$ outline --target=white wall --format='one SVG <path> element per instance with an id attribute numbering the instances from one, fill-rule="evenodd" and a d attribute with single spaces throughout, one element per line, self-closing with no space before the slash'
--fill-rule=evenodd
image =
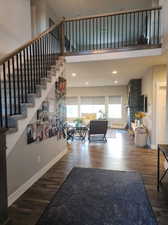
<path id="1" fill-rule="evenodd" d="M 159 0 L 159 5 L 162 6 L 161 22 L 161 28 L 162 46 L 163 52 L 167 51 L 168 49 L 168 0 Z"/>
<path id="2" fill-rule="evenodd" d="M 144 125 L 148 128 L 151 139 L 151 146 L 154 148 L 156 148 L 156 128 L 157 130 L 156 123 L 156 108 L 159 107 L 156 103 L 156 93 L 157 83 L 160 82 L 166 82 L 167 78 L 167 69 L 166 65 L 161 65 L 159 66 L 154 66 L 148 70 L 146 72 L 143 77 L 142 82 L 142 95 L 146 95 L 148 98 L 148 112 L 145 118 L 144 119 Z"/>
<path id="3" fill-rule="evenodd" d="M 138 8 L 141 9 L 148 8 L 152 7 L 152 0 L 117 0 L 119 1 L 113 0 L 86 0 L 58 0 L 56 1 L 52 0 L 48 0 L 54 9 L 58 17 L 66 16 L 64 17 L 69 18 L 80 16 L 94 15 L 97 14 L 110 13 L 116 11 L 132 9 Z"/>
<path id="4" fill-rule="evenodd" d="M 68 88 L 67 91 L 67 97 L 72 97 L 79 96 L 77 97 L 86 96 L 105 96 L 106 98 L 106 104 L 108 100 L 108 96 L 122 96 L 122 101 L 123 105 L 122 110 L 122 119 L 115 119 L 109 120 L 113 123 L 119 124 L 123 124 L 127 122 L 127 111 L 125 107 L 128 103 L 127 86 L 104 86 L 100 87 L 82 87 L 78 88 L 76 87 Z M 107 112 L 107 104 L 106 106 L 106 114 Z"/>
<path id="5" fill-rule="evenodd" d="M 25 129 L 10 153 L 7 158 L 8 183 L 8 194 L 9 196 L 13 195 L 16 201 L 15 195 L 17 197 L 25 189 L 30 187 L 29 185 L 33 183 L 33 181 L 40 178 L 44 174 L 40 171 L 47 171 L 43 168 L 49 169 L 57 160 L 61 156 L 66 153 L 67 147 L 65 139 L 58 139 L 57 136 L 43 140 L 42 142 L 35 142 L 31 144 L 27 144 L 27 129 Z M 55 98 L 55 87 L 51 89 L 51 90 L 46 98 L 47 101 L 49 101 L 49 111 L 55 115 L 55 113 L 58 108 L 58 103 Z M 30 122 L 31 123 L 37 122 L 37 114 L 35 114 L 33 118 Z M 17 193 L 16 195 L 13 193 Z M 10 202 L 12 201 L 14 200 L 10 200 Z"/>
<path id="6" fill-rule="evenodd" d="M 30 0 L 1 0 L 0 3 L 0 57 L 10 52 L 21 45 L 22 44 L 31 39 L 31 15 L 30 4 Z"/>
<path id="7" fill-rule="evenodd" d="M 57 18 L 55 13 L 53 9 L 51 8 L 46 0 L 34 0 L 36 1 L 32 1 L 31 5 L 32 15 L 32 32 L 33 36 L 35 36 L 39 33 L 43 32 L 44 31 L 49 27 L 49 18 L 50 18 L 56 23 L 58 22 L 58 18 Z"/>

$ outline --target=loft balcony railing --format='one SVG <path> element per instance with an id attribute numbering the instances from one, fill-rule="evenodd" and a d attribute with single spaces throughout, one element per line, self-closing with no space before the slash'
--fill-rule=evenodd
<path id="1" fill-rule="evenodd" d="M 10 120 L 12 116 L 22 114 L 24 108 L 24 104 L 30 103 L 31 94 L 37 93 L 39 85 L 47 76 L 47 72 L 55 62 L 56 57 L 60 55 L 91 53 L 95 53 L 99 51 L 110 51 L 132 48 L 145 48 L 160 47 L 161 43 L 160 26 L 160 20 L 161 8 L 151 8 L 153 9 L 138 10 L 93 16 L 81 18 L 77 18 L 68 20 L 64 20 L 57 25 L 54 25 L 50 28 L 22 46 L 0 60 L 0 128 L 6 128 L 11 127 Z"/>
<path id="2" fill-rule="evenodd" d="M 137 47 L 142 48 L 142 46 L 145 48 L 160 47 L 161 42 L 160 33 L 160 16 L 161 8 L 151 8 L 153 9 L 138 10 L 134 10 L 123 12 L 93 16 L 88 17 L 69 19 L 71 20 L 65 20 L 63 26 L 65 41 L 64 45 L 66 54 L 72 54 L 85 52 L 86 53 L 90 52 L 92 53 L 96 50 L 110 50 L 128 48 L 133 48 Z"/>

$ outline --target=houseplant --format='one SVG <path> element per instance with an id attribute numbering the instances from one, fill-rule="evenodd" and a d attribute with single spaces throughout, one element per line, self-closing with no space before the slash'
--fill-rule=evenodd
<path id="1" fill-rule="evenodd" d="M 143 126 L 143 118 L 146 116 L 144 112 L 136 112 L 135 115 L 136 121 L 135 121 L 137 126 Z"/>
<path id="2" fill-rule="evenodd" d="M 74 122 L 76 127 L 78 127 L 83 123 L 83 119 L 81 118 L 77 118 L 72 122 Z"/>

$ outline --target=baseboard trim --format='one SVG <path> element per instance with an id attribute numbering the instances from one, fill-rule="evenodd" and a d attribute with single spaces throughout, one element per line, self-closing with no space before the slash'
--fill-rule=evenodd
<path id="1" fill-rule="evenodd" d="M 68 150 L 66 149 L 60 153 L 44 167 L 32 177 L 25 183 L 22 185 L 13 193 L 8 197 L 8 206 L 10 206 L 24 193 L 38 180 L 55 164 L 56 163 L 66 154 Z"/>

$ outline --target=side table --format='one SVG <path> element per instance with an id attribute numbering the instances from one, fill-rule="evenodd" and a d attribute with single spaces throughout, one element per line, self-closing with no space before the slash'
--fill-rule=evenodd
<path id="1" fill-rule="evenodd" d="M 168 145 L 163 144 L 159 144 L 158 146 L 158 150 L 157 165 L 157 189 L 159 192 L 160 186 L 160 184 L 164 178 L 168 171 L 168 168 L 165 170 L 161 177 L 160 176 L 160 153 L 162 153 L 166 161 L 168 162 Z"/>

